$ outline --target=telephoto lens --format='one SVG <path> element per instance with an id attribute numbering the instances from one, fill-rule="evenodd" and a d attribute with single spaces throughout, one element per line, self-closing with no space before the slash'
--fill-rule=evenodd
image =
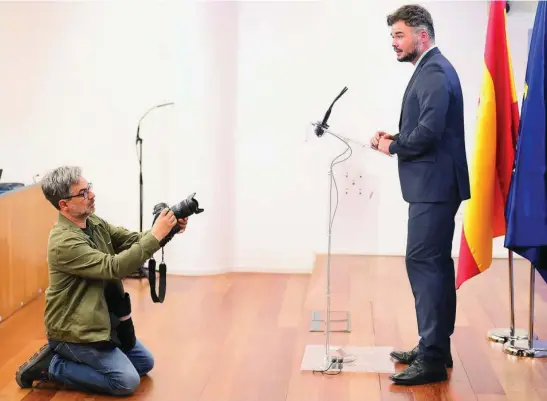
<path id="1" fill-rule="evenodd" d="M 185 199 L 178 203 L 170 207 L 177 219 L 181 219 L 196 214 L 202 213 L 205 209 L 200 208 L 198 202 L 195 198 L 196 193 L 194 192 Z M 176 234 L 180 231 L 180 227 L 177 225 L 175 225 L 170 232 L 160 243 L 162 247 L 166 245 L 173 237 Z M 154 219 L 152 224 L 154 224 L 159 215 L 164 208 L 169 206 L 165 203 L 160 203 L 156 205 L 155 204 L 153 213 L 154 215 Z"/>

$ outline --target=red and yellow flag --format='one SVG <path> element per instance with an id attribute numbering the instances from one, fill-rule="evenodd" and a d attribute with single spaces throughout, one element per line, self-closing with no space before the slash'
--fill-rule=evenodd
<path id="1" fill-rule="evenodd" d="M 492 262 L 493 238 L 505 235 L 506 224 L 504 211 L 510 184 L 518 133 L 519 113 L 506 30 L 505 1 L 492 1 L 490 5 L 483 69 L 483 78 L 480 96 L 477 120 L 474 154 L 470 173 L 471 187 L 471 199 L 466 202 L 457 272 L 456 288 L 469 279 L 481 273 L 490 267 Z"/>

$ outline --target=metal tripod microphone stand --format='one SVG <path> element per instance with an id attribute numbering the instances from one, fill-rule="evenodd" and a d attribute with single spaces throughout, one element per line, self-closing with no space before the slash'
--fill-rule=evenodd
<path id="1" fill-rule="evenodd" d="M 142 139 L 140 136 L 140 127 L 141 123 L 146 116 L 152 111 L 158 108 L 174 105 L 174 102 L 168 102 L 154 106 L 147 110 L 144 114 L 140 119 L 138 123 L 136 137 L 137 154 L 139 163 L 139 196 L 140 200 L 139 205 L 139 232 L 143 232 L 143 180 L 142 157 Z M 148 277 L 147 269 L 144 265 L 140 267 L 139 271 L 128 276 L 130 278 L 144 278 Z"/>

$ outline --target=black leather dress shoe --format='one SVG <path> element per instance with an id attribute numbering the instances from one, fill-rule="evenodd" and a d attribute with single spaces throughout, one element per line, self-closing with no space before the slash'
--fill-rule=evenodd
<path id="1" fill-rule="evenodd" d="M 401 372 L 396 373 L 390 376 L 390 378 L 395 384 L 406 385 L 419 385 L 446 381 L 448 378 L 446 367 L 443 363 L 420 361 L 422 360 L 416 359 L 408 368 Z"/>
<path id="2" fill-rule="evenodd" d="M 391 357 L 400 363 L 405 364 L 410 364 L 416 359 L 418 352 L 418 346 L 410 351 L 394 351 L 390 353 Z M 453 368 L 453 361 L 450 355 L 445 362 L 447 368 Z"/>

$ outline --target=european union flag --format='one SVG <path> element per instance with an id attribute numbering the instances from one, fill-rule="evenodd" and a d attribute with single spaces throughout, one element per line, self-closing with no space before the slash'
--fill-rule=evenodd
<path id="1" fill-rule="evenodd" d="M 505 247 L 530 261 L 547 282 L 547 164 L 546 85 L 546 25 L 547 3 L 543 1 L 538 2 L 529 51 L 525 81 L 525 85 L 514 168 L 505 213 L 507 221 L 507 231 L 505 237 Z"/>

